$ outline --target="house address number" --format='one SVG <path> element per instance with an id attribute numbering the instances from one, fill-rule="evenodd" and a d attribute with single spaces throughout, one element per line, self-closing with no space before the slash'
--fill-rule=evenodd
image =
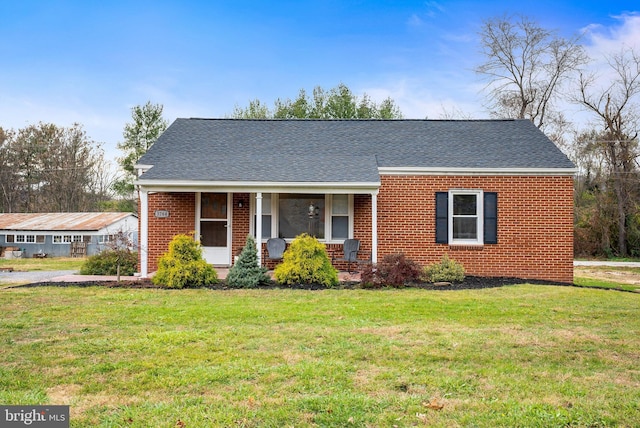
<path id="1" fill-rule="evenodd" d="M 157 218 L 168 218 L 169 216 L 169 211 L 167 210 L 157 210 L 154 212 L 154 216 Z"/>

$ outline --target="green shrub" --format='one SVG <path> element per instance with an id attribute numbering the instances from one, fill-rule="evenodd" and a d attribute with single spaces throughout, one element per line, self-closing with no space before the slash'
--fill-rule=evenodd
<path id="1" fill-rule="evenodd" d="M 444 254 L 440 263 L 434 263 L 425 267 L 424 272 L 424 278 L 428 281 L 433 283 L 438 282 L 462 282 L 465 277 L 465 270 L 462 264 L 459 263 L 454 260 L 449 258 L 447 254 Z"/>
<path id="2" fill-rule="evenodd" d="M 383 260 L 376 265 L 366 265 L 361 275 L 361 283 L 364 288 L 377 288 L 386 285 L 396 287 L 401 287 L 409 283 L 414 282 L 419 279 L 422 273 L 422 269 L 418 263 L 406 257 L 403 253 L 398 254 L 389 254 L 384 257 Z"/>
<path id="3" fill-rule="evenodd" d="M 338 272 L 332 265 L 324 245 L 315 238 L 306 234 L 302 234 L 295 238 L 283 256 L 283 262 L 276 266 L 274 273 L 274 277 L 277 282 L 284 285 L 305 284 L 320 284 L 330 288 L 338 284 Z"/>
<path id="4" fill-rule="evenodd" d="M 136 272 L 138 259 L 137 253 L 126 250 L 105 250 L 97 254 L 90 256 L 83 264 L 80 269 L 80 274 L 85 275 L 118 275 L 118 265 L 120 265 L 120 275 L 127 276 L 131 276 Z"/>
<path id="5" fill-rule="evenodd" d="M 199 242 L 195 241 L 192 236 L 181 234 L 174 236 L 169 245 L 169 251 L 161 256 L 158 260 L 158 269 L 152 279 L 154 284 L 172 288 L 197 287 L 218 283 L 216 270 L 202 258 L 202 250 Z"/>
<path id="6" fill-rule="evenodd" d="M 256 243 L 254 238 L 250 235 L 247 235 L 246 244 L 234 265 L 230 269 L 226 279 L 227 285 L 232 288 L 254 288 L 261 284 L 271 282 L 269 277 L 266 273 L 268 268 L 259 266 L 258 261 Z"/>

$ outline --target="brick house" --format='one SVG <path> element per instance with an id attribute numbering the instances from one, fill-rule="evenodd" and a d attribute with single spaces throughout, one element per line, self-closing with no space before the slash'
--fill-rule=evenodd
<path id="1" fill-rule="evenodd" d="M 166 251 L 172 235 L 194 231 L 201 240 L 206 261 L 218 266 L 230 266 L 250 234 L 261 237 L 262 246 L 270 236 L 290 240 L 303 231 L 315 235 L 331 250 L 340 248 L 346 237 L 360 239 L 363 249 L 371 251 L 373 263 L 388 254 L 401 252 L 423 265 L 439 261 L 444 253 L 464 264 L 468 275 L 503 276 L 571 283 L 573 279 L 573 164 L 551 141 L 528 120 L 284 120 L 177 119 L 138 162 L 140 205 L 140 271 L 144 277 L 157 268 L 157 258 Z"/>

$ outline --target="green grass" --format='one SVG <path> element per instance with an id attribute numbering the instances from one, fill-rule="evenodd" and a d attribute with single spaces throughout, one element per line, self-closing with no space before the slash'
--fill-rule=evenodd
<path id="1" fill-rule="evenodd" d="M 63 270 L 78 270 L 87 259 L 81 258 L 73 258 L 61 257 L 59 258 L 47 258 L 41 259 L 35 258 L 13 259 L 8 260 L 0 258 L 0 268 L 6 267 L 10 267 L 20 271 L 40 271 Z"/>
<path id="2" fill-rule="evenodd" d="M 592 278 L 575 276 L 574 280 L 574 284 L 584 287 L 588 287 L 606 289 L 610 289 L 628 291 L 636 291 L 640 290 L 640 285 L 627 284 L 618 282 Z"/>
<path id="3" fill-rule="evenodd" d="M 588 266 L 579 266 L 574 269 L 574 283 L 579 286 L 597 288 L 640 292 L 640 267 Z"/>
<path id="4" fill-rule="evenodd" d="M 621 257 L 614 256 L 610 257 L 576 257 L 575 260 L 588 261 L 592 260 L 595 261 L 602 261 L 625 262 L 640 262 L 640 258 L 630 257 Z"/>
<path id="5" fill-rule="evenodd" d="M 0 404 L 70 404 L 73 426 L 140 427 L 211 426 L 277 427 L 290 426 L 393 426 L 566 427 L 636 426 L 640 416 L 640 295 L 573 287 L 524 285 L 472 291 L 368 290 L 295 291 L 291 290 L 158 290 L 86 288 L 16 288 L 0 292 Z M 431 409 L 430 402 L 445 406 L 440 410 Z"/>

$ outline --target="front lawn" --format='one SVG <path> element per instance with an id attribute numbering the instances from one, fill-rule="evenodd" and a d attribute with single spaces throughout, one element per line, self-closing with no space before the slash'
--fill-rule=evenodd
<path id="1" fill-rule="evenodd" d="M 456 291 L 398 290 L 180 290 L 35 287 L 0 290 L 0 404 L 71 404 L 72 426 L 134 427 L 219 426 L 275 427 L 294 426 L 479 426 L 484 427 L 635 426 L 640 417 L 640 294 L 560 286 L 520 285 L 489 289 Z"/>
<path id="2" fill-rule="evenodd" d="M 574 268 L 574 283 L 579 286 L 612 289 L 619 289 L 619 290 L 640 292 L 640 268 L 636 267 L 614 266 L 578 266 Z"/>
<path id="3" fill-rule="evenodd" d="M 54 257 L 56 258 L 34 258 L 6 259 L 0 258 L 0 268 L 12 267 L 15 271 L 40 271 L 63 270 L 78 270 L 86 260 L 86 258 Z"/>

